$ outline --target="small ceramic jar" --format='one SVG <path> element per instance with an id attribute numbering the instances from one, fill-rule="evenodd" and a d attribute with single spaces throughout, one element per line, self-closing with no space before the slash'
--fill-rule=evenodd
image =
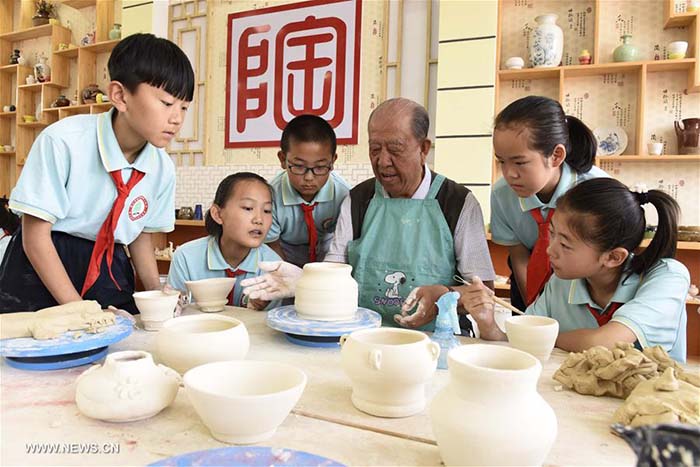
<path id="1" fill-rule="evenodd" d="M 76 403 L 81 413 L 91 418 L 112 422 L 123 422 L 140 420 L 152 417 L 172 403 L 177 394 L 181 380 L 180 376 L 173 370 L 163 365 L 156 365 L 148 352 L 140 351 L 125 351 L 109 354 L 103 365 L 95 365 L 80 375 L 77 380 L 76 393 Z"/>
<path id="2" fill-rule="evenodd" d="M 591 54 L 590 53 L 587 49 L 583 49 L 580 54 L 578 58 L 579 62 L 579 64 L 583 65 L 587 65 L 591 64 L 592 60 Z"/>
<path id="3" fill-rule="evenodd" d="M 684 41 L 675 41 L 668 44 L 667 50 L 668 50 L 669 59 L 682 59 L 686 57 L 686 53 L 688 48 L 688 42 Z"/>
<path id="4" fill-rule="evenodd" d="M 422 411 L 425 406 L 425 386 L 435 372 L 440 351 L 439 345 L 429 339 L 427 335 L 419 331 L 394 328 L 376 328 L 357 331 L 341 337 L 341 363 L 346 374 L 351 380 L 353 389 L 351 399 L 354 406 L 363 412 L 382 417 L 406 417 Z"/>
<path id="5" fill-rule="evenodd" d="M 524 59 L 520 57 L 514 56 L 516 57 L 511 57 L 506 60 L 505 65 L 506 69 L 522 69 L 524 66 Z"/>

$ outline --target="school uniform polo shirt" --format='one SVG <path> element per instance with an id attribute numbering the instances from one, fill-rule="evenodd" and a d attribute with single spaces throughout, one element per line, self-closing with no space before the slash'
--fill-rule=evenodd
<path id="1" fill-rule="evenodd" d="M 115 231 L 115 243 L 130 244 L 143 232 L 168 232 L 174 229 L 175 170 L 171 159 L 165 151 L 147 143 L 131 165 L 127 161 L 118 144 L 112 125 L 113 110 L 97 115 L 80 115 L 63 119 L 43 130 L 33 144 L 18 182 L 10 197 L 9 207 L 15 212 L 28 214 L 52 223 L 52 230 L 94 241 L 117 196 L 116 185 L 108 172 L 121 170 L 123 182 L 127 183 L 134 169 L 144 172 L 145 176 L 133 187 L 126 201 Z"/>
<path id="2" fill-rule="evenodd" d="M 623 274 L 617 289 L 611 299 L 611 303 L 622 303 L 610 320 L 623 324 L 633 332 L 643 348 L 659 345 L 676 361 L 685 362 L 686 356 L 686 326 L 687 320 L 685 301 L 690 282 L 689 272 L 683 264 L 673 259 L 666 258 L 659 261 L 642 277 L 636 274 L 629 276 Z M 603 309 L 593 302 L 584 279 L 564 280 L 553 275 L 547 283 L 543 292 L 535 302 L 526 309 L 527 314 L 551 317 L 559 321 L 560 333 L 583 328 L 594 329 L 599 327 L 598 323 L 587 307 L 592 307 L 597 313 L 601 313 L 609 308 L 610 304 Z"/>
<path id="3" fill-rule="evenodd" d="M 284 171 L 276 176 L 270 183 L 274 191 L 273 222 L 265 241 L 268 243 L 280 240 L 284 252 L 289 262 L 301 266 L 309 261 L 309 242 L 308 229 L 304 219 L 304 214 L 300 205 L 318 203 L 313 210 L 313 216 L 318 235 L 317 250 L 317 261 L 323 260 L 330 246 L 342 202 L 349 193 L 350 185 L 332 170 L 326 182 L 310 203 L 305 201 L 290 183 L 288 173 Z"/>
<path id="4" fill-rule="evenodd" d="M 185 282 L 204 279 L 226 277 L 226 269 L 234 269 L 224 259 L 217 240 L 215 236 L 208 236 L 185 243 L 177 248 L 172 259 L 168 276 L 168 284 L 172 287 L 183 292 L 187 290 Z M 262 261 L 280 261 L 281 259 L 271 248 L 264 244 L 257 248 L 251 249 L 247 256 L 236 269 L 246 271 L 237 277 L 234 287 L 234 298 L 233 303 L 237 306 L 245 306 L 242 302 L 242 287 L 238 284 L 245 279 L 255 277 L 261 274 L 258 264 Z M 268 305 L 268 309 L 278 306 L 278 302 L 273 302 Z"/>
<path id="5" fill-rule="evenodd" d="M 589 171 L 583 174 L 578 173 L 565 162 L 562 166 L 561 176 L 553 195 L 548 203 L 544 203 L 535 195 L 525 198 L 521 198 L 513 191 L 504 178 L 500 178 L 494 185 L 491 195 L 491 217 L 490 226 L 492 241 L 500 245 L 511 246 L 521 244 L 532 250 L 538 238 L 538 227 L 536 222 L 529 211 L 538 207 L 546 220 L 549 209 L 556 208 L 556 201 L 571 188 L 582 181 L 594 178 L 609 177 L 604 171 L 595 166 Z"/>

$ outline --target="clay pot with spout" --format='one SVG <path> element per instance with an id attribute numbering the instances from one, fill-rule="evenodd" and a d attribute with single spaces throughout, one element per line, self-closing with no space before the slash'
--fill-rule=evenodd
<path id="1" fill-rule="evenodd" d="M 700 154 L 699 135 L 700 137 L 700 118 L 690 118 L 682 120 L 683 126 L 682 128 L 677 120 L 674 123 L 675 129 L 678 141 L 678 150 L 680 155 L 695 155 Z"/>

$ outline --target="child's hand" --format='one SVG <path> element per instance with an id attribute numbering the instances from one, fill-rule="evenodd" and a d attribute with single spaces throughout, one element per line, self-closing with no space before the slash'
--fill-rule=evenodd
<path id="1" fill-rule="evenodd" d="M 264 310 L 270 302 L 271 301 L 267 301 L 258 299 L 253 299 L 249 298 L 247 302 L 246 307 L 253 310 L 260 311 Z"/>
<path id="2" fill-rule="evenodd" d="M 459 287 L 461 294 L 459 304 L 478 322 L 487 321 L 493 321 L 493 316 L 495 304 L 493 298 L 494 292 L 483 284 L 482 280 L 477 276 L 472 277 L 471 284 Z"/>
<path id="3" fill-rule="evenodd" d="M 268 300 L 278 300 L 294 296 L 296 284 L 301 276 L 302 269 L 290 263 L 280 261 L 260 262 L 259 267 L 265 274 L 240 281 L 243 288 L 243 294 L 247 296 L 251 299 Z"/>
<path id="4" fill-rule="evenodd" d="M 394 320 L 403 327 L 414 328 L 420 327 L 432 321 L 437 316 L 437 309 L 436 302 L 440 296 L 450 291 L 444 285 L 431 285 L 418 287 L 412 290 L 402 306 L 401 313 L 394 315 Z M 416 303 L 418 304 L 416 311 L 409 316 L 408 312 L 415 307 Z"/>

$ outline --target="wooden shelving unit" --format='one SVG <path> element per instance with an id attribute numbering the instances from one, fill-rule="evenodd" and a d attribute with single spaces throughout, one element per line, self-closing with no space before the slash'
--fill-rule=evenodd
<path id="1" fill-rule="evenodd" d="M 0 64 L 0 107 L 11 104 L 16 105 L 16 112 L 0 112 L 0 145 L 12 145 L 16 151 L 0 153 L 0 195 L 9 195 L 19 176 L 32 144 L 39 133 L 48 125 L 68 116 L 84 113 L 98 113 L 106 111 L 112 106 L 108 103 L 79 105 L 52 109 L 50 104 L 72 84 L 74 88 L 80 90 L 97 81 L 97 55 L 110 52 L 119 41 L 107 39 L 114 20 L 115 0 L 58 0 L 61 4 L 76 8 L 95 7 L 95 31 L 96 43 L 58 52 L 58 44 L 71 44 L 71 31 L 62 25 L 48 25 L 33 27 L 31 21 L 34 11 L 33 2 L 22 0 L 0 0 L 0 60 L 5 61 L 14 48 L 23 48 L 22 41 L 46 37 L 50 38 L 48 48 L 44 52 L 51 68 L 51 81 L 45 83 L 25 84 L 26 77 L 34 73 L 32 67 L 13 64 Z M 23 115 L 34 115 L 38 117 L 38 122 L 28 123 L 23 122 Z M 78 61 L 72 67 L 73 60 Z M 16 15 L 19 19 L 14 23 Z"/>

